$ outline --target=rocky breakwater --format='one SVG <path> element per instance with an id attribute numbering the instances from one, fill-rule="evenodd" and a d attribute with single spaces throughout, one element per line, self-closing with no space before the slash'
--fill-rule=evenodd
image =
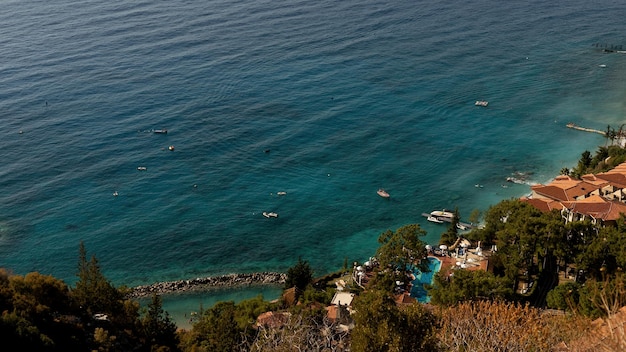
<path id="1" fill-rule="evenodd" d="M 135 287 L 130 289 L 128 296 L 130 298 L 140 298 L 150 296 L 155 293 L 159 295 L 174 293 L 209 290 L 213 288 L 226 287 L 230 287 L 267 284 L 284 284 L 286 279 L 286 274 L 271 272 L 263 272 L 259 273 L 239 274 L 233 274 L 211 277 L 198 278 L 187 280 L 182 280 L 167 282 L 159 282 L 154 284 Z"/>

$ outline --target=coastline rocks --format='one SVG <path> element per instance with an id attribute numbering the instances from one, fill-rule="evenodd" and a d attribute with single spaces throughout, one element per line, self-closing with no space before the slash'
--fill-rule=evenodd
<path id="1" fill-rule="evenodd" d="M 187 280 L 182 280 L 167 282 L 160 282 L 150 285 L 145 285 L 131 288 L 127 298 L 141 298 L 149 296 L 155 293 L 160 295 L 164 294 L 185 292 L 207 290 L 218 287 L 231 287 L 258 284 L 284 284 L 286 279 L 286 274 L 273 272 L 259 272 L 261 273 L 233 274 L 211 277 L 198 278 Z"/>

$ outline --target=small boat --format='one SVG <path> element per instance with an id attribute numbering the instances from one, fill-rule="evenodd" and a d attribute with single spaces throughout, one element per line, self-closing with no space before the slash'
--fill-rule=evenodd
<path id="1" fill-rule="evenodd" d="M 156 134 L 167 134 L 167 130 L 165 129 L 156 129 L 158 130 L 154 130 L 152 131 Z"/>
<path id="2" fill-rule="evenodd" d="M 167 148 L 171 151 L 174 151 L 174 147 L 175 146 L 171 145 Z"/>
<path id="3" fill-rule="evenodd" d="M 280 192 L 277 192 L 277 195 L 281 196 L 286 195 L 286 192 L 282 191 L 278 191 Z"/>
<path id="4" fill-rule="evenodd" d="M 114 197 L 117 197 L 118 196 L 118 192 L 116 191 L 114 191 L 113 194 Z"/>
<path id="5" fill-rule="evenodd" d="M 390 197 L 389 193 L 387 193 L 384 189 L 380 188 L 377 192 L 378 195 L 384 198 L 388 198 Z"/>
<path id="6" fill-rule="evenodd" d="M 459 230 L 465 231 L 469 229 L 467 226 L 459 223 L 457 223 L 456 226 Z"/>
<path id="7" fill-rule="evenodd" d="M 427 219 L 428 221 L 436 223 L 443 223 L 443 221 L 434 216 L 428 216 Z"/>
<path id="8" fill-rule="evenodd" d="M 479 100 L 475 102 L 475 105 L 478 106 L 486 107 L 488 106 L 488 102 L 483 100 Z"/>
<path id="9" fill-rule="evenodd" d="M 146 171 L 147 169 L 147 167 L 141 166 L 137 167 L 137 170 L 142 171 Z"/>
<path id="10" fill-rule="evenodd" d="M 262 215 L 267 218 L 277 218 L 278 216 L 278 214 L 274 212 L 263 212 Z"/>

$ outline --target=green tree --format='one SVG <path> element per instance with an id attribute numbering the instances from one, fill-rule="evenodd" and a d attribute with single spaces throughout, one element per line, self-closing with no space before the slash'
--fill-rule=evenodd
<path id="1" fill-rule="evenodd" d="M 428 289 L 428 292 L 431 297 L 431 302 L 434 304 L 448 306 L 456 304 L 460 302 L 480 299 L 497 300 L 510 299 L 513 293 L 511 281 L 504 277 L 498 277 L 489 272 L 480 270 L 474 271 L 461 269 L 454 271 L 452 275 L 440 272 L 435 275 L 435 281 L 433 286 Z"/>
<path id="2" fill-rule="evenodd" d="M 426 243 L 419 239 L 427 233 L 417 224 L 412 224 L 401 227 L 394 232 L 388 230 L 380 235 L 378 241 L 381 244 L 376 252 L 376 256 L 382 268 L 390 267 L 394 269 L 407 270 L 412 270 L 418 264 L 421 270 L 426 270 L 421 263 L 421 259 L 427 256 L 425 247 Z"/>
<path id="3" fill-rule="evenodd" d="M 468 221 L 472 224 L 477 224 L 479 221 L 482 214 L 480 210 L 478 209 L 473 209 L 468 218 Z"/>
<path id="4" fill-rule="evenodd" d="M 380 290 L 372 290 L 363 293 L 356 298 L 353 305 L 356 313 L 354 314 L 355 326 L 351 334 L 351 350 L 364 352 L 405 351 L 437 351 L 437 346 L 434 336 L 437 321 L 434 315 L 418 303 L 404 309 L 398 308 L 393 299 L 388 293 Z"/>
<path id="5" fill-rule="evenodd" d="M 59 319 L 59 317 L 70 316 L 73 312 L 67 285 L 60 280 L 50 276 L 46 276 L 35 272 L 29 273 L 24 277 L 16 275 L 9 276 L 3 271 L 0 281 L 0 290 L 4 307 L 0 316 L 0 333 L 3 337 L 3 343 L 30 350 L 46 351 L 50 350 L 82 350 L 87 348 L 83 338 L 84 332 L 77 326 L 68 322 L 68 319 Z"/>
<path id="6" fill-rule="evenodd" d="M 255 296 L 256 297 L 239 302 L 236 306 L 236 319 L 238 326 L 241 330 L 248 328 L 255 323 L 258 316 L 263 313 L 271 310 L 277 308 L 277 304 L 272 303 L 264 300 L 262 295 Z"/>
<path id="7" fill-rule="evenodd" d="M 192 329 L 187 335 L 182 345 L 184 350 L 214 352 L 225 352 L 236 351 L 241 341 L 241 335 L 235 319 L 236 308 L 233 301 L 216 303 L 212 308 L 200 313 L 202 314 L 199 321 L 193 325 Z"/>
<path id="8" fill-rule="evenodd" d="M 313 277 L 313 271 L 308 262 L 303 260 L 300 256 L 297 263 L 292 267 L 288 269 L 287 273 L 287 277 L 285 283 L 285 288 L 290 288 L 295 287 L 301 291 L 304 291 L 311 282 Z"/>
<path id="9" fill-rule="evenodd" d="M 588 170 L 592 164 L 592 159 L 591 152 L 587 150 L 586 150 L 581 154 L 581 158 L 580 158 L 576 167 L 572 172 L 575 177 L 579 178 L 583 175 L 588 172 Z"/>
<path id="10" fill-rule="evenodd" d="M 153 351 L 158 349 L 170 351 L 175 351 L 179 342 L 176 333 L 177 328 L 175 323 L 171 319 L 168 313 L 163 310 L 161 297 L 155 293 L 154 293 L 150 302 L 147 308 L 147 312 L 141 320 L 146 338 Z"/>
<path id="11" fill-rule="evenodd" d="M 576 310 L 578 305 L 579 298 L 579 294 L 580 284 L 569 282 L 564 284 L 559 285 L 550 291 L 547 296 L 547 305 L 549 308 L 562 310 L 569 311 Z"/>
<path id="12" fill-rule="evenodd" d="M 101 271 L 98 261 L 94 255 L 87 261 L 87 253 L 83 242 L 81 240 L 79 251 L 78 281 L 76 282 L 75 287 L 71 292 L 75 300 L 89 316 L 98 313 L 105 313 L 112 314 L 121 312 L 123 309 L 121 302 L 124 298 L 121 294 L 106 278 Z"/>
<path id="13" fill-rule="evenodd" d="M 608 275 L 602 280 L 590 280 L 586 281 L 584 286 L 579 291 L 580 296 L 578 301 L 579 312 L 592 318 L 605 317 L 615 315 L 622 307 L 626 306 L 626 278 L 625 274 L 620 272 L 613 275 Z"/>
<path id="14" fill-rule="evenodd" d="M 607 125 L 607 129 L 604 134 L 605 134 L 605 137 L 611 142 L 611 146 L 617 136 L 617 133 L 614 128 L 613 128 L 609 125 Z"/>
<path id="15" fill-rule="evenodd" d="M 102 273 L 98 261 L 94 255 L 87 261 L 87 253 L 83 243 L 81 241 L 79 251 L 78 280 L 74 289 L 70 291 L 72 300 L 79 308 L 81 318 L 88 323 L 89 334 L 93 334 L 97 324 L 96 319 L 103 319 L 108 322 L 99 336 L 107 336 L 102 341 L 107 345 L 114 340 L 116 348 L 129 350 L 138 348 L 142 343 L 143 332 L 140 328 L 139 315 L 139 302 L 125 299 L 123 293 L 112 285 Z M 94 349 L 106 347 L 94 340 Z M 97 314 L 103 314 L 102 318 L 97 318 Z"/>

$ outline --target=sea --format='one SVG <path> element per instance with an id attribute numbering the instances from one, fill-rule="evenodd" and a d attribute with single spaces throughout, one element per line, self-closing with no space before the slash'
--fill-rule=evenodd
<path id="1" fill-rule="evenodd" d="M 374 256 L 380 233 L 417 222 L 427 233 L 422 240 L 435 245 L 446 226 L 428 222 L 422 214 L 437 209 L 458 209 L 462 220 L 503 200 L 528 195 L 531 184 L 548 182 L 565 167 L 573 169 L 584 150 L 594 152 L 608 141 L 600 134 L 568 129 L 567 122 L 602 131 L 625 123 L 626 102 L 625 3 L 613 0 L 552 2 L 536 0 L 508 2 L 497 1 L 267 0 L 72 1 L 2 0 L 0 26 L 0 266 L 18 275 L 37 272 L 62 279 L 70 286 L 76 282 L 80 243 L 97 259 L 104 275 L 115 285 L 133 286 L 222 274 L 288 270 L 300 258 L 308 262 L 318 276 Z M 277 298 L 281 288 L 249 287 L 168 297 L 163 307 L 183 322 L 198 305 L 208 307 L 216 301 L 254 297 Z M 380 187 L 392 195 L 387 200 L 376 194 Z M 265 218 L 262 212 L 277 212 L 278 218 Z M 477 100 L 489 101 L 487 107 L 475 106 Z"/>

